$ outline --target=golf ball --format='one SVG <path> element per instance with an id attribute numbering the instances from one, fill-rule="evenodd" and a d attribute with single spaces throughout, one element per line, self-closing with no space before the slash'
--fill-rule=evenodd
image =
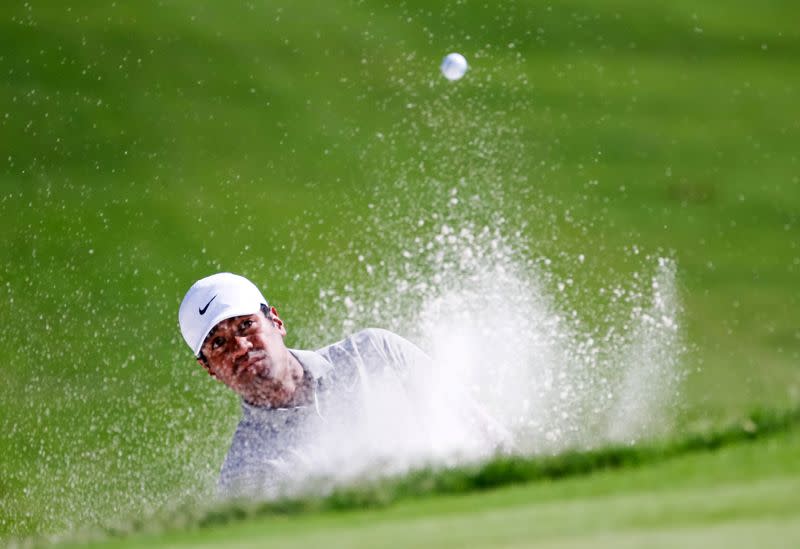
<path id="1" fill-rule="evenodd" d="M 447 79 L 452 81 L 460 79 L 464 75 L 468 68 L 467 62 L 464 56 L 458 53 L 451 53 L 444 57 L 441 66 L 441 72 Z"/>

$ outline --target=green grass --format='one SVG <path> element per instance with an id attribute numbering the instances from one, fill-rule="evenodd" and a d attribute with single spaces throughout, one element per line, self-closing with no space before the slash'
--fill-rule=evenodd
<path id="1" fill-rule="evenodd" d="M 450 220 L 492 224 L 502 215 L 511 229 L 521 228 L 521 254 L 552 259 L 553 282 L 572 276 L 578 289 L 564 300 L 592 325 L 613 307 L 596 293 L 648 268 L 643 256 L 666 254 L 676 259 L 689 352 L 683 361 L 688 374 L 677 429 L 703 421 L 719 426 L 757 407 L 784 408 L 800 401 L 800 161 L 800 96 L 798 6 L 790 1 L 644 4 L 627 0 L 573 0 L 546 5 L 529 2 L 328 2 L 308 0 L 283 5 L 225 6 L 214 2 L 62 3 L 4 3 L 0 8 L 0 313 L 3 324 L 3 380 L 0 397 L 0 538 L 61 531 L 143 513 L 209 491 L 238 416 L 236 400 L 197 371 L 176 330 L 176 307 L 191 281 L 222 268 L 251 276 L 283 313 L 293 346 L 316 346 L 341 336 L 341 325 L 318 299 L 320 288 L 352 286 L 354 299 L 367 299 L 386 284 L 351 268 L 359 253 L 395 265 L 416 219 L 442 207 L 454 186 L 483 195 L 483 204 Z M 461 50 L 472 63 L 467 78 L 451 86 L 435 70 L 444 52 Z M 742 536 L 741 526 L 726 524 L 718 535 Z M 386 323 L 386 318 L 358 318 L 357 323 Z M 638 543 L 635 531 L 617 543 Z M 413 307 L 399 296 L 398 311 Z"/>
<path id="2" fill-rule="evenodd" d="M 333 546 L 481 546 L 672 546 L 676 543 L 700 547 L 748 547 L 755 541 L 790 546 L 800 537 L 797 506 L 800 496 L 796 453 L 800 447 L 796 413 L 747 421 L 746 429 L 739 425 L 707 436 L 686 439 L 664 448 L 619 450 L 637 459 L 603 462 L 615 452 L 606 451 L 549 460 L 526 460 L 529 470 L 545 471 L 543 475 L 528 475 L 529 484 L 507 486 L 511 477 L 498 472 L 511 470 L 500 461 L 470 479 L 493 478 L 497 482 L 484 485 L 476 492 L 462 486 L 454 491 L 461 495 L 441 495 L 453 490 L 432 489 L 434 497 L 401 499 L 397 504 L 332 497 L 321 507 L 270 505 L 211 513 L 199 520 L 176 516 L 164 526 L 147 521 L 138 526 L 145 531 L 92 543 L 101 547 L 260 546 L 267 544 L 306 546 L 324 542 Z M 580 461 L 594 464 L 587 469 L 569 467 Z M 449 472 L 451 477 L 465 474 L 464 470 Z M 400 480 L 399 485 L 423 485 Z M 552 465 L 566 466 L 559 473 Z"/>
<path id="3" fill-rule="evenodd" d="M 711 488 L 667 489 L 657 493 L 625 490 L 584 498 L 574 494 L 561 498 L 544 488 L 510 489 L 494 494 L 445 501 L 437 508 L 421 505 L 382 512 L 363 513 L 356 516 L 339 515 L 293 521 L 267 521 L 197 533 L 169 536 L 157 542 L 148 539 L 107 545 L 114 546 L 210 547 L 220 545 L 240 547 L 260 547 L 267 543 L 298 547 L 324 543 L 333 547 L 371 547 L 377 544 L 391 546 L 450 547 L 542 546 L 569 547 L 669 546 L 688 544 L 695 547 L 748 547 L 757 542 L 790 546 L 800 540 L 796 511 L 798 483 L 795 477 L 775 477 L 764 481 L 736 482 Z M 575 491 L 580 494 L 581 486 L 574 486 Z M 535 501 L 538 494 L 545 501 Z"/>

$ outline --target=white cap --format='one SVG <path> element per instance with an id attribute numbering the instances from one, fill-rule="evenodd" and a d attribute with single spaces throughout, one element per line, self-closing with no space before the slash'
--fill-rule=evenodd
<path id="1" fill-rule="evenodd" d="M 184 297 L 179 310 L 179 323 L 183 337 L 196 356 L 198 357 L 204 341 L 214 326 L 221 321 L 238 316 L 258 313 L 262 304 L 268 306 L 268 302 L 254 284 L 244 277 L 230 273 L 224 272 L 212 275 L 195 282 Z"/>

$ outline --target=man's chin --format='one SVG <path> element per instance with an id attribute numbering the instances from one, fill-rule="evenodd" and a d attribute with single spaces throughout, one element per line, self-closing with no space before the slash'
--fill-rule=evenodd
<path id="1" fill-rule="evenodd" d="M 254 371 L 254 378 L 258 380 L 270 383 L 274 383 L 274 378 L 272 372 L 269 368 L 259 368 Z"/>
<path id="2" fill-rule="evenodd" d="M 252 405 L 260 407 L 279 408 L 286 407 L 290 399 L 285 396 L 282 392 L 271 392 L 267 395 L 260 393 L 253 394 L 251 393 L 244 397 L 245 401 Z"/>

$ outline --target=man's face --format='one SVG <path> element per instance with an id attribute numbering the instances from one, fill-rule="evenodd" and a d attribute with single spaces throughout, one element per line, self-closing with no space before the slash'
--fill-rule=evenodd
<path id="1" fill-rule="evenodd" d="M 200 363 L 215 377 L 253 405 L 279 407 L 290 399 L 296 388 L 297 381 L 290 367 L 290 355 L 282 339 L 286 334 L 283 323 L 277 315 L 277 311 L 272 307 L 270 319 L 261 312 L 255 314 L 236 317 L 219 322 L 207 337 L 201 349 L 206 361 L 199 359 Z"/>

